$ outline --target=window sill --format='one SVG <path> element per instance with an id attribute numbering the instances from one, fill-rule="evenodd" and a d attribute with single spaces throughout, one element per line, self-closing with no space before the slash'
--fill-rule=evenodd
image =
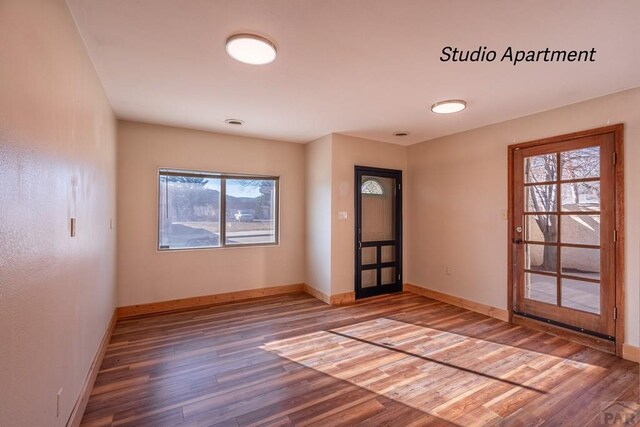
<path id="1" fill-rule="evenodd" d="M 156 248 L 156 252 L 161 253 L 179 252 L 192 251 L 207 251 L 211 250 L 232 249 L 262 248 L 269 247 L 276 247 L 280 246 L 280 242 L 274 243 L 247 244 L 225 245 L 227 246 L 208 247 L 181 248 L 168 248 L 164 249 Z"/>

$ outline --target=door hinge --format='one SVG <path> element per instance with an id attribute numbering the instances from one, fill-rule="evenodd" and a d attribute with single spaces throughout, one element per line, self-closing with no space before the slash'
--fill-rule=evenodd
<path id="1" fill-rule="evenodd" d="M 401 184 L 398 184 L 398 190 L 401 190 Z"/>
<path id="2" fill-rule="evenodd" d="M 616 165 L 617 163 L 617 154 L 618 153 L 614 152 L 612 154 L 613 161 L 613 165 Z"/>
<path id="3" fill-rule="evenodd" d="M 613 239 L 614 242 L 617 242 L 618 240 L 618 234 L 617 230 L 614 230 Z"/>
<path id="4" fill-rule="evenodd" d="M 614 315 L 614 320 L 617 320 L 618 318 L 618 311 L 617 307 L 614 307 L 613 311 Z"/>

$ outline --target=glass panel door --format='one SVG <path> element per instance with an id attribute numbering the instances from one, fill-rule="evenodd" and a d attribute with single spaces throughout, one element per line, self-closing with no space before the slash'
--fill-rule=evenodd
<path id="1" fill-rule="evenodd" d="M 614 146 L 613 134 L 603 134 L 519 149 L 514 152 L 513 209 L 515 272 L 515 295 L 514 308 L 517 313 L 574 327 L 583 331 L 612 338 L 614 334 L 613 309 L 615 305 L 614 217 L 615 189 L 613 160 Z"/>

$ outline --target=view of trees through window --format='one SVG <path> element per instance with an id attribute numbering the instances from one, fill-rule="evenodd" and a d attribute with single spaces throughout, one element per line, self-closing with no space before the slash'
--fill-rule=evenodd
<path id="1" fill-rule="evenodd" d="M 600 150 L 598 146 L 525 158 L 524 169 L 525 177 L 525 256 L 527 288 L 527 298 L 533 299 L 555 305 L 558 301 L 557 276 L 562 284 L 562 306 L 595 313 L 600 311 Z"/>
<path id="2" fill-rule="evenodd" d="M 189 175 L 181 175 L 174 172 L 168 173 L 160 172 L 159 216 L 159 249 L 205 248 L 236 245 L 267 244 L 276 243 L 277 215 L 277 180 L 273 178 L 247 177 L 235 178 Z"/>

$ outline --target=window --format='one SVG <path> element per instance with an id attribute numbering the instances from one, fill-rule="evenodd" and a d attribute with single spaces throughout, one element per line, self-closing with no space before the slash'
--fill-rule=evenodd
<path id="1" fill-rule="evenodd" d="M 364 194 L 368 194 L 381 195 L 383 194 L 383 190 L 382 185 L 378 181 L 373 179 L 369 179 L 362 183 L 361 189 L 361 193 Z"/>
<path id="2" fill-rule="evenodd" d="M 187 249 L 278 244 L 278 187 L 279 181 L 277 177 L 250 176 L 161 169 L 159 173 L 159 250 Z"/>

